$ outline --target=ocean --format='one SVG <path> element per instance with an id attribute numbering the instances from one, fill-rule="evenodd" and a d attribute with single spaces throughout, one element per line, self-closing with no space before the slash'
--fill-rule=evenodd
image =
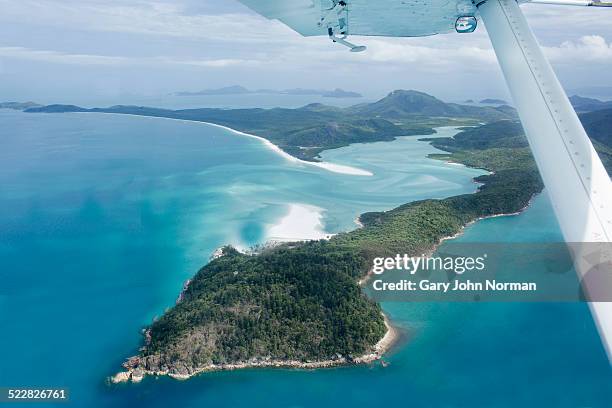
<path id="1" fill-rule="evenodd" d="M 378 405 L 466 407 L 471 406 L 504 407 L 526 406 L 607 407 L 612 399 L 612 373 L 585 304 L 439 304 L 383 303 L 383 308 L 402 332 L 402 339 L 387 357 L 388 367 L 375 365 L 317 370 L 257 369 L 203 374 L 185 382 L 165 378 L 147 378 L 140 384 L 108 385 L 107 377 L 120 370 L 123 359 L 135 354 L 142 341 L 141 329 L 174 303 L 184 282 L 206 263 L 213 250 L 227 243 L 246 248 L 263 242 L 295 203 L 317 209 L 325 233 L 334 233 L 355 228 L 354 219 L 362 212 L 390 209 L 405 202 L 475 192 L 472 178 L 484 172 L 425 158 L 436 149 L 410 136 L 395 141 L 355 145 L 322 153 L 325 161 L 369 170 L 374 176 L 345 175 L 310 165 L 289 161 L 266 147 L 261 141 L 201 123 L 105 114 L 28 114 L 0 109 L 0 328 L 0 351 L 0 387 L 68 387 L 71 405 L 87 407 L 155 406 L 206 407 L 335 407 L 339 405 L 366 407 Z M 553 242 L 562 240 L 545 193 L 522 215 L 488 219 L 469 226 L 458 242 Z M 455 134 L 454 128 L 441 128 L 439 136 Z"/>

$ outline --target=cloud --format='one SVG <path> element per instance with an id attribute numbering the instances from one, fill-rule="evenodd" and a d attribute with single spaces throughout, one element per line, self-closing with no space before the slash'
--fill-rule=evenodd
<path id="1" fill-rule="evenodd" d="M 455 47 L 424 45 L 405 40 L 400 43 L 381 40 L 369 41 L 369 61 L 377 63 L 416 64 L 422 67 L 426 67 L 442 69 L 454 69 L 467 67 L 468 68 L 488 64 L 495 63 L 495 56 L 491 48 L 482 48 L 476 45 L 459 45 Z"/>
<path id="2" fill-rule="evenodd" d="M 158 62 L 169 64 L 187 65 L 189 66 L 213 68 L 224 68 L 233 66 L 248 67 L 254 67 L 262 64 L 262 61 L 250 59 L 190 59 L 188 60 L 165 57 L 157 57 L 159 58 L 145 59 L 145 61 Z"/>
<path id="3" fill-rule="evenodd" d="M 547 55 L 553 63 L 568 64 L 582 64 L 586 62 L 605 64 L 612 64 L 612 43 L 608 43 L 605 38 L 599 35 L 582 36 L 578 41 L 564 41 L 559 47 L 546 47 L 544 48 Z"/>
<path id="4" fill-rule="evenodd" d="M 189 1 L 99 0 L 0 0 L 0 21 L 57 28 L 63 32 L 77 31 L 134 34 L 151 37 L 202 41 L 199 51 L 191 42 L 186 47 L 191 55 L 182 57 L 181 62 L 174 56 L 163 57 L 170 63 L 207 67 L 223 67 L 239 65 L 263 66 L 281 62 L 293 67 L 318 66 L 339 58 L 335 48 L 324 39 L 305 39 L 279 22 L 268 20 L 235 3 L 233 10 L 215 13 L 213 3 L 206 3 L 206 15 Z M 493 64 L 495 59 L 484 30 L 480 29 L 477 33 L 467 36 L 450 35 L 427 38 L 395 39 L 368 38 L 363 40 L 369 47 L 368 53 L 358 57 L 341 56 L 342 63 L 400 64 L 407 63 L 443 70 L 460 64 L 462 68 L 477 69 L 476 64 Z M 530 5 L 523 8 L 536 29 L 550 34 L 545 38 L 546 51 L 555 62 L 562 62 L 576 55 L 599 61 L 607 60 L 610 48 L 603 38 L 591 35 L 599 31 L 593 27 L 600 27 L 602 34 L 612 33 L 604 18 L 593 19 L 602 13 L 578 11 L 567 12 L 568 8 Z M 88 49 L 83 55 L 65 56 L 69 60 L 85 63 L 112 64 L 125 63 L 116 57 L 88 55 L 98 53 Z M 139 39 L 132 39 L 134 46 L 118 44 L 114 53 L 130 56 L 136 54 L 128 51 L 138 44 Z M 571 33 L 582 32 L 582 38 L 567 41 L 567 27 L 576 27 Z M 589 34 L 584 32 L 586 27 L 594 28 Z M 203 59 L 198 53 L 209 54 Z M 52 55 L 46 55 L 47 60 L 52 60 Z M 91 44 L 93 50 L 97 44 Z"/>
<path id="5" fill-rule="evenodd" d="M 49 50 L 35 50 L 23 47 L 6 47 L 0 47 L 0 57 L 21 59 L 45 62 L 68 64 L 89 65 L 118 65 L 126 63 L 130 59 L 123 57 L 118 57 L 97 55 L 81 54 L 72 54 Z"/>
<path id="6" fill-rule="evenodd" d="M 541 33 L 547 37 L 546 40 L 559 40 L 573 36 L 579 37 L 585 35 L 585 30 L 593 33 L 610 34 L 611 32 L 610 18 L 612 20 L 612 10 L 600 8 L 585 7 L 581 8 L 538 4 L 525 4 L 522 9 L 525 14 L 530 25 L 535 29 L 536 33 Z"/>
<path id="7" fill-rule="evenodd" d="M 76 74 L 59 72 L 56 77 L 58 82 L 68 83 L 78 77 L 87 78 L 93 72 L 100 72 L 109 77 L 136 78 L 141 82 L 126 80 L 120 82 L 136 93 L 159 87 L 188 87 L 191 83 L 211 87 L 239 83 L 255 87 L 343 86 L 362 91 L 411 86 L 451 92 L 448 84 L 464 88 L 477 77 L 483 86 L 501 84 L 499 69 L 483 23 L 476 33 L 468 35 L 452 34 L 421 38 L 350 37 L 353 42 L 369 46 L 365 53 L 352 53 L 323 37 L 302 37 L 277 21 L 270 21 L 232 0 L 0 0 L 0 58 L 8 62 L 19 59 L 31 63 L 19 65 L 20 72 L 37 73 L 46 68 L 42 63 L 84 65 L 92 66 Z M 563 78 L 575 85 L 584 85 L 589 79 L 584 76 L 584 69 L 608 70 L 611 63 L 612 27 L 604 16 L 612 17 L 612 11 L 524 4 L 523 9 L 545 51 Z M 164 78 L 161 82 L 147 78 Z M 598 81 L 611 81 L 602 77 Z M 94 64 L 102 68 L 96 71 Z"/>
<path id="8" fill-rule="evenodd" d="M 305 69 L 317 69 L 324 70 L 334 65 L 336 72 L 343 69 L 352 70 L 366 65 L 391 70 L 408 68 L 413 72 L 432 72 L 441 73 L 458 71 L 477 71 L 490 68 L 496 64 L 495 55 L 490 45 L 486 43 L 457 40 L 457 36 L 449 35 L 422 39 L 393 39 L 361 38 L 356 41 L 368 45 L 367 53 L 353 54 L 343 48 L 322 39 L 303 39 L 303 44 L 298 46 L 291 44 L 266 52 L 259 51 L 235 53 L 228 53 L 227 58 L 185 58 L 171 55 L 136 57 L 69 53 L 52 50 L 40 50 L 16 46 L 8 46 L 0 47 L 0 57 L 60 64 L 115 66 L 141 65 L 148 66 L 167 65 L 188 66 L 213 69 L 234 67 L 249 68 L 257 67 L 282 70 Z M 612 63 L 612 44 L 607 42 L 604 37 L 597 35 L 587 35 L 576 41 L 566 41 L 557 46 L 544 47 L 544 51 L 553 64 L 576 64 L 577 61 L 603 65 Z"/>
<path id="9" fill-rule="evenodd" d="M 187 65 L 199 67 L 220 68 L 237 65 L 244 66 L 253 66 L 259 64 L 258 61 L 238 59 L 183 59 L 171 57 L 145 57 L 139 58 L 115 56 L 80 54 L 74 54 L 50 50 L 38 50 L 21 47 L 6 47 L 0 47 L 0 57 L 11 58 L 41 62 L 77 65 L 100 65 L 104 66 L 131 65 L 144 65 L 149 66 L 154 64 L 183 65 Z"/>
<path id="10" fill-rule="evenodd" d="M 210 14 L 187 14 L 187 10 L 178 3 L 134 1 L 116 1 L 30 0 L 0 0 L 0 21 L 9 22 L 26 22 L 31 25 L 59 27 L 65 30 L 80 30 L 137 34 L 161 37 L 170 37 L 235 42 L 278 42 L 290 37 L 299 38 L 297 34 L 278 22 L 268 20 L 256 14 L 238 13 Z"/>

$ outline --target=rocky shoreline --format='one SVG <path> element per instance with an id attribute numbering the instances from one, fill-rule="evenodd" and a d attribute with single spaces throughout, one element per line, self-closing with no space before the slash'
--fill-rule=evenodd
<path id="1" fill-rule="evenodd" d="M 386 352 L 392 347 L 399 338 L 397 329 L 392 326 L 387 316 L 383 312 L 384 322 L 387 330 L 384 336 L 376 343 L 371 352 L 357 357 L 343 356 L 339 355 L 332 359 L 316 361 L 282 360 L 267 358 L 257 358 L 247 361 L 222 364 L 210 364 L 185 373 L 165 371 L 156 371 L 146 370 L 141 367 L 140 357 L 136 356 L 128 359 L 123 365 L 126 371 L 121 371 L 108 379 L 113 384 L 128 382 L 139 383 L 147 376 L 161 376 L 165 375 L 178 380 L 185 380 L 202 373 L 207 372 L 253 368 L 285 368 L 308 369 L 328 368 L 346 365 L 368 364 L 381 359 Z M 467 223 L 455 234 L 440 239 L 438 243 L 431 248 L 429 254 L 433 253 L 444 241 L 453 239 L 463 234 L 466 227 L 484 219 L 497 217 L 518 215 L 528 208 L 532 202 L 535 196 L 522 208 L 516 212 L 495 214 L 483 217 L 479 217 Z M 371 269 L 358 283 L 362 287 L 372 275 Z M 178 298 L 177 303 L 182 300 L 184 292 L 191 281 L 187 279 Z M 211 260 L 223 256 L 221 247 L 212 255 Z"/>
<path id="2" fill-rule="evenodd" d="M 307 369 L 329 368 L 339 366 L 365 364 L 371 363 L 382 358 L 385 353 L 389 351 L 399 338 L 398 330 L 391 325 L 387 316 L 383 314 L 385 325 L 387 330 L 383 338 L 376 343 L 371 352 L 357 357 L 344 356 L 338 355 L 332 359 L 316 361 L 282 360 L 267 358 L 258 358 L 247 361 L 223 364 L 211 364 L 198 368 L 186 373 L 182 373 L 166 371 L 151 371 L 142 368 L 140 358 L 136 356 L 128 359 L 122 366 L 126 369 L 108 378 L 109 382 L 115 384 L 128 382 L 139 383 L 147 376 L 167 376 L 179 380 L 185 380 L 205 372 L 209 372 L 253 368 L 284 368 Z"/>

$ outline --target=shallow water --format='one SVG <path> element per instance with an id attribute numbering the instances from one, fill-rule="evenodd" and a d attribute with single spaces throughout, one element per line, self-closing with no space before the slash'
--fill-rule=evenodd
<path id="1" fill-rule="evenodd" d="M 186 382 L 149 378 L 140 384 L 106 385 L 105 378 L 119 370 L 122 359 L 135 353 L 141 341 L 140 329 L 174 302 L 184 281 L 205 263 L 214 249 L 226 243 L 247 246 L 263 241 L 267 229 L 286 214 L 290 202 L 322 207 L 326 232 L 336 232 L 354 228 L 354 219 L 361 212 L 386 209 L 417 199 L 448 196 L 475 191 L 471 178 L 483 172 L 424 158 L 436 149 L 411 137 L 388 142 L 352 146 L 323 153 L 324 160 L 358 167 L 374 172 L 372 177 L 341 175 L 310 166 L 289 162 L 265 147 L 261 142 L 202 124 L 160 119 L 98 114 L 29 114 L 0 110 L 0 316 L 2 361 L 0 365 L 0 386 L 69 386 L 73 406 L 335 406 L 341 403 L 367 407 L 373 404 L 466 406 L 487 402 L 487 406 L 545 405 L 602 406 L 610 399 L 610 370 L 584 305 L 440 305 L 383 304 L 385 309 L 409 337 L 390 357 L 390 367 L 355 367 L 313 371 L 285 370 L 251 370 L 206 374 Z M 546 199 L 541 197 L 523 216 L 485 220 L 469 228 L 461 239 L 560 239 Z M 451 135 L 455 130 L 442 128 L 441 135 Z M 574 379 L 577 372 L 585 381 Z"/>

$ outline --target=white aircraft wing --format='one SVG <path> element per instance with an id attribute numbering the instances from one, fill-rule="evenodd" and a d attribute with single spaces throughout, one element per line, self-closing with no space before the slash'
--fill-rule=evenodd
<path id="1" fill-rule="evenodd" d="M 471 0 L 349 0 L 348 5 L 348 25 L 350 35 L 408 37 L 416 37 L 451 32 L 455 30 L 455 23 L 458 17 L 475 14 L 477 10 Z M 335 4 L 330 0 L 238 0 L 258 13 L 270 19 L 277 19 L 304 36 L 312 36 L 327 35 L 326 29 L 316 25 L 320 20 Z"/>

